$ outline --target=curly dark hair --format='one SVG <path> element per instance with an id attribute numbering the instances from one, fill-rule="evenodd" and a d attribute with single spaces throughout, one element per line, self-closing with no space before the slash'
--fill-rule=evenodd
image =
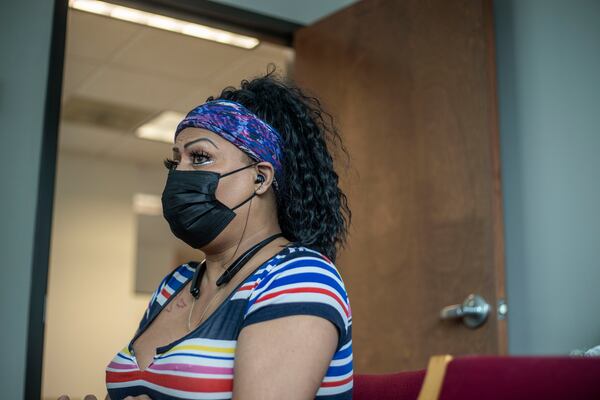
<path id="1" fill-rule="evenodd" d="M 282 232 L 288 240 L 318 250 L 335 263 L 337 249 L 345 244 L 347 233 L 351 220 L 351 213 L 346 196 L 338 185 L 338 175 L 334 169 L 333 160 L 328 148 L 328 144 L 334 150 L 342 150 L 347 162 L 349 157 L 335 126 L 331 114 L 324 111 L 319 100 L 315 97 L 308 95 L 308 91 L 301 89 L 289 78 L 282 78 L 275 74 L 275 64 L 269 64 L 266 75 L 242 80 L 240 89 L 230 86 L 223 89 L 217 98 L 210 96 L 206 101 L 225 99 L 235 101 L 243 105 L 277 130 L 283 136 L 283 150 L 282 163 L 285 182 L 276 197 L 278 218 Z M 329 123 L 325 122 L 324 115 L 328 117 Z M 274 68 L 269 71 L 269 65 Z"/>

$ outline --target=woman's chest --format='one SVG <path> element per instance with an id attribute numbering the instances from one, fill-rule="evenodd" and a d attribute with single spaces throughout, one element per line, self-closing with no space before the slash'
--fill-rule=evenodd
<path id="1" fill-rule="evenodd" d="M 141 326 L 141 332 L 132 342 L 130 347 L 140 369 L 145 369 L 153 360 L 156 354 L 156 349 L 167 345 L 174 342 L 188 334 L 193 320 L 197 320 L 199 311 L 206 310 L 208 303 L 208 295 L 202 297 L 195 301 L 188 291 L 181 290 L 159 310 L 154 312 L 158 315 L 151 315 L 147 322 Z"/>
<path id="2" fill-rule="evenodd" d="M 166 351 L 157 355 L 146 369 L 140 370 L 137 366 L 135 356 L 130 353 L 126 347 L 113 358 L 106 370 L 106 384 L 110 397 L 115 399 L 142 394 L 147 394 L 154 400 L 173 398 L 197 398 L 201 394 L 208 395 L 212 399 L 231 399 L 233 386 L 234 355 L 237 341 L 206 338 L 189 338 L 180 342 Z"/>
<path id="3" fill-rule="evenodd" d="M 153 400 L 180 398 L 198 398 L 202 394 L 212 399 L 230 399 L 232 395 L 234 358 L 238 336 L 243 318 L 243 314 L 247 301 L 242 298 L 230 300 L 224 303 L 197 328 L 166 345 L 155 347 L 155 343 L 165 344 L 164 339 L 170 340 L 171 336 L 167 337 L 161 336 L 161 340 L 151 340 L 152 336 L 145 336 L 146 344 L 143 348 L 147 351 L 151 348 L 156 349 L 156 353 L 143 361 L 139 360 L 137 354 L 130 345 L 124 347 L 111 361 L 106 369 L 106 384 L 111 398 L 121 398 L 143 394 L 149 395 Z"/>
<path id="4" fill-rule="evenodd" d="M 169 350 L 180 342 L 189 339 L 198 337 L 221 340 L 237 340 L 250 290 L 238 290 L 218 291 L 201 295 L 195 302 L 189 291 L 181 290 L 174 294 L 160 309 L 154 310 L 141 325 L 140 330 L 130 343 L 129 348 L 136 358 L 139 367 L 144 370 L 153 360 L 156 356 Z"/>

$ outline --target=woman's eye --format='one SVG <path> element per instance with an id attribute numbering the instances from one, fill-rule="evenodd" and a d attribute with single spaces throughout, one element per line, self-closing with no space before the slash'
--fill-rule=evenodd
<path id="1" fill-rule="evenodd" d="M 211 160 L 210 159 L 209 155 L 203 152 L 191 152 L 190 155 L 192 163 L 196 165 L 200 164 L 204 164 Z"/>

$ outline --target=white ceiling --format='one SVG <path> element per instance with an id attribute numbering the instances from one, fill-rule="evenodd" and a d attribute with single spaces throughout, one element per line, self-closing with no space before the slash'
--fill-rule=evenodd
<path id="1" fill-rule="evenodd" d="M 106 102 L 118 107 L 142 109 L 154 115 L 164 110 L 172 110 L 185 113 L 204 102 L 209 95 L 217 96 L 226 85 L 239 86 L 241 80 L 265 73 L 269 62 L 274 62 L 280 74 L 285 75 L 293 61 L 294 49 L 262 42 L 256 49 L 247 50 L 88 13 L 69 9 L 68 20 L 65 65 L 63 81 L 63 108 L 80 97 Z M 170 156 L 170 148 L 168 144 L 149 141 L 135 137 L 132 131 L 122 131 L 62 119 L 60 129 L 60 149 L 113 158 L 160 167 L 163 158 Z"/>
<path id="2" fill-rule="evenodd" d="M 357 0 L 304 0 L 300 1 L 288 0 L 210 0 L 210 1 L 224 4 L 252 11 L 258 13 L 293 22 L 303 25 L 309 25 L 351 4 L 357 2 Z"/>

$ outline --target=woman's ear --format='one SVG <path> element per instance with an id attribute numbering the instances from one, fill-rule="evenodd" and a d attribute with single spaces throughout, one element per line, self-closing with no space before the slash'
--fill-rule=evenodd
<path id="1" fill-rule="evenodd" d="M 257 174 L 255 180 L 255 194 L 260 195 L 266 193 L 272 184 L 274 177 L 274 169 L 271 163 L 267 162 L 261 162 L 256 165 Z"/>

